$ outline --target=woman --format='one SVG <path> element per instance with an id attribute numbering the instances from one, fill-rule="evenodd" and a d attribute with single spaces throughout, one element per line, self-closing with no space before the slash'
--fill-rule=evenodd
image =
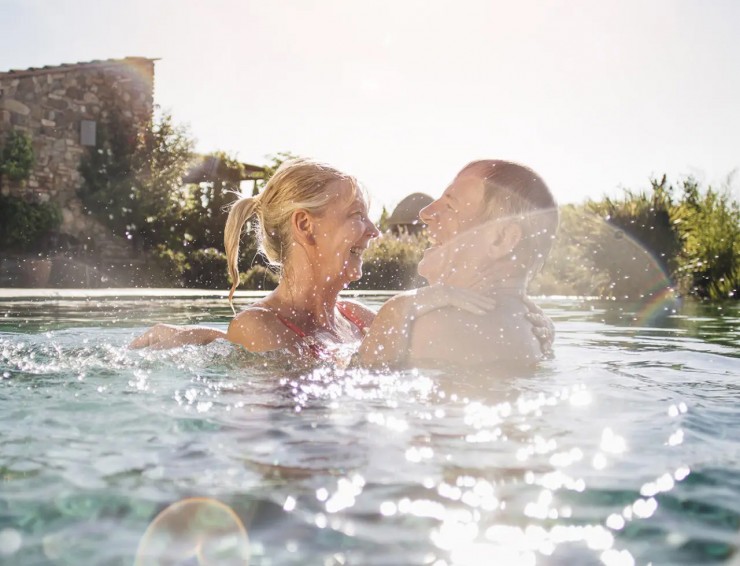
<path id="1" fill-rule="evenodd" d="M 276 289 L 235 316 L 226 333 L 212 328 L 157 325 L 131 343 L 132 348 L 146 347 L 166 348 L 187 344 L 206 344 L 218 338 L 225 338 L 253 352 L 285 350 L 323 360 L 345 358 L 355 350 L 375 315 L 370 309 L 356 302 L 339 299 L 339 292 L 362 276 L 362 254 L 372 239 L 378 236 L 378 230 L 368 217 L 368 200 L 356 179 L 328 165 L 305 159 L 296 159 L 284 162 L 268 182 L 263 192 L 257 197 L 243 196 L 233 204 L 226 223 L 225 242 L 228 269 L 233 282 L 229 297 L 231 303 L 239 278 L 238 263 L 239 241 L 245 224 L 251 221 L 256 228 L 260 249 L 270 263 L 280 269 L 280 280 Z M 493 306 L 492 300 L 463 292 L 450 294 L 433 288 L 419 291 L 425 298 L 425 310 L 451 304 L 480 313 Z"/>
<path id="2" fill-rule="evenodd" d="M 314 357 L 329 357 L 331 351 L 347 343 L 360 342 L 364 328 L 370 324 L 374 315 L 369 309 L 357 303 L 337 299 L 340 291 L 362 276 L 362 254 L 372 239 L 378 236 L 378 230 L 369 219 L 365 195 L 354 178 L 326 165 L 304 160 L 295 160 L 282 165 L 270 180 L 263 194 L 258 197 L 241 198 L 232 207 L 225 227 L 225 240 L 228 268 L 233 282 L 229 297 L 231 301 L 239 279 L 237 263 L 240 236 L 244 225 L 250 218 L 257 216 L 262 251 L 271 263 L 281 268 L 280 282 L 275 290 L 237 315 L 228 327 L 227 338 L 253 352 L 261 352 L 285 349 L 299 353 L 308 348 Z"/>

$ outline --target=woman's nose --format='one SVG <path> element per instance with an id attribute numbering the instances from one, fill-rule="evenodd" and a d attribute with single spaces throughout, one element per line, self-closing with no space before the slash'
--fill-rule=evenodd
<path id="1" fill-rule="evenodd" d="M 380 233 L 378 229 L 374 223 L 370 220 L 368 218 L 368 228 L 367 230 L 370 234 L 370 238 L 374 238 L 378 237 Z"/>

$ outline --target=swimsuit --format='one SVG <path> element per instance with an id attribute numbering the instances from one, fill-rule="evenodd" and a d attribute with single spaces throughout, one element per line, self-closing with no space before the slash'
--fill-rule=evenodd
<path id="1" fill-rule="evenodd" d="M 308 335 L 299 327 L 273 310 L 279 320 L 288 328 L 304 339 L 314 357 L 318 359 L 326 359 L 332 356 L 326 346 L 316 341 L 313 337 Z M 337 303 L 336 307 L 339 311 L 341 315 L 352 323 L 364 334 L 366 327 L 365 323 L 355 315 L 347 308 L 346 303 Z"/>

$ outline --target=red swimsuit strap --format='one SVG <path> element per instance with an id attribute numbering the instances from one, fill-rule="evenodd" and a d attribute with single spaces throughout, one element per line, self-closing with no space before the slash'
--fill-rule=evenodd
<path id="1" fill-rule="evenodd" d="M 299 327 L 283 317 L 275 311 L 273 311 L 278 319 L 287 327 L 301 337 L 304 338 L 308 335 Z"/>
<path id="2" fill-rule="evenodd" d="M 353 314 L 346 303 L 337 302 L 337 308 L 342 315 L 360 329 L 360 332 L 364 330 L 366 326 L 363 321 Z M 287 327 L 304 339 L 307 335 L 302 329 L 287 319 L 283 317 L 275 311 L 273 311 L 279 320 Z"/>
<path id="3" fill-rule="evenodd" d="M 314 358 L 321 360 L 327 358 L 328 354 L 327 350 L 319 343 L 312 340 L 307 346 Z M 297 334 L 300 338 L 306 339 L 308 336 L 302 329 L 276 312 L 274 313 L 280 321 L 288 328 Z"/>
<path id="4" fill-rule="evenodd" d="M 361 332 L 364 331 L 366 325 L 350 311 L 345 303 L 337 303 L 337 308 L 344 317 L 360 329 Z M 297 334 L 300 338 L 307 338 L 308 335 L 298 326 L 275 311 L 273 311 L 277 318 L 288 328 Z M 316 358 L 325 358 L 327 353 L 325 348 L 320 343 L 313 343 L 308 346 L 310 350 Z"/>
<path id="5" fill-rule="evenodd" d="M 358 317 L 352 313 L 349 307 L 349 303 L 337 302 L 337 308 L 342 315 L 348 320 L 354 324 L 360 331 L 364 331 L 366 327 L 365 323 Z"/>

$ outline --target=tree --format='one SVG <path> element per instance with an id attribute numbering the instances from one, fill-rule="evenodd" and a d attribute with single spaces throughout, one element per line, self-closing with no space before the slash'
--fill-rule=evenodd
<path id="1" fill-rule="evenodd" d="M 82 201 L 90 212 L 96 215 L 117 235 L 132 241 L 136 247 L 151 248 L 159 244 L 172 245 L 181 224 L 180 210 L 185 204 L 180 182 L 192 159 L 193 142 L 184 127 L 176 125 L 168 113 L 161 113 L 139 128 L 119 110 L 111 112 L 99 129 L 99 143 L 83 159 L 80 166 L 83 184 L 79 192 Z"/>
<path id="2" fill-rule="evenodd" d="M 683 196 L 681 201 L 675 208 L 673 217 L 682 241 L 682 247 L 676 274 L 682 291 L 703 298 L 714 299 L 740 298 L 740 204 L 732 199 L 728 186 L 716 192 L 710 185 L 703 193 L 694 179 L 689 178 L 683 182 Z"/>
<path id="3" fill-rule="evenodd" d="M 382 233 L 380 234 L 387 232 L 389 229 L 388 221 L 390 216 L 390 214 L 384 205 L 383 205 L 380 217 L 377 223 L 378 230 Z"/>
<path id="4" fill-rule="evenodd" d="M 634 192 L 626 189 L 623 198 L 617 199 L 604 198 L 601 202 L 589 202 L 588 208 L 598 214 L 611 225 L 620 229 L 653 253 L 655 259 L 666 273 L 673 273 L 681 246 L 680 236 L 671 218 L 673 207 L 672 194 L 673 188 L 668 184 L 666 174 L 660 180 L 650 179 L 651 189 L 647 191 Z"/>
<path id="5" fill-rule="evenodd" d="M 5 176 L 11 181 L 18 182 L 28 179 L 30 175 L 35 158 L 31 139 L 25 134 L 21 132 L 14 130 L 9 133 L 1 153 L 0 154 L 0 175 Z"/>
<path id="6" fill-rule="evenodd" d="M 218 151 L 208 155 L 217 164 L 214 172 L 214 180 L 189 185 L 184 189 L 185 195 L 185 205 L 182 210 L 185 230 L 185 239 L 190 247 L 197 249 L 212 248 L 223 249 L 223 234 L 229 206 L 239 195 L 241 181 L 244 176 L 244 166 L 240 161 L 226 153 Z"/>
<path id="7" fill-rule="evenodd" d="M 264 190 L 265 185 L 280 166 L 284 162 L 291 159 L 299 158 L 300 156 L 289 151 L 282 151 L 275 154 L 270 154 L 266 156 L 269 160 L 267 164 L 263 166 L 265 170 L 265 172 L 263 180 L 257 182 L 254 194 L 255 195 Z"/>
<path id="8" fill-rule="evenodd" d="M 552 295 L 602 296 L 610 294 L 610 281 L 608 272 L 601 266 L 597 266 L 597 259 L 602 256 L 605 241 L 604 228 L 606 223 L 584 205 L 569 204 L 559 208 L 560 221 L 554 245 L 541 273 L 536 276 L 530 285 L 529 290 L 532 294 Z"/>

